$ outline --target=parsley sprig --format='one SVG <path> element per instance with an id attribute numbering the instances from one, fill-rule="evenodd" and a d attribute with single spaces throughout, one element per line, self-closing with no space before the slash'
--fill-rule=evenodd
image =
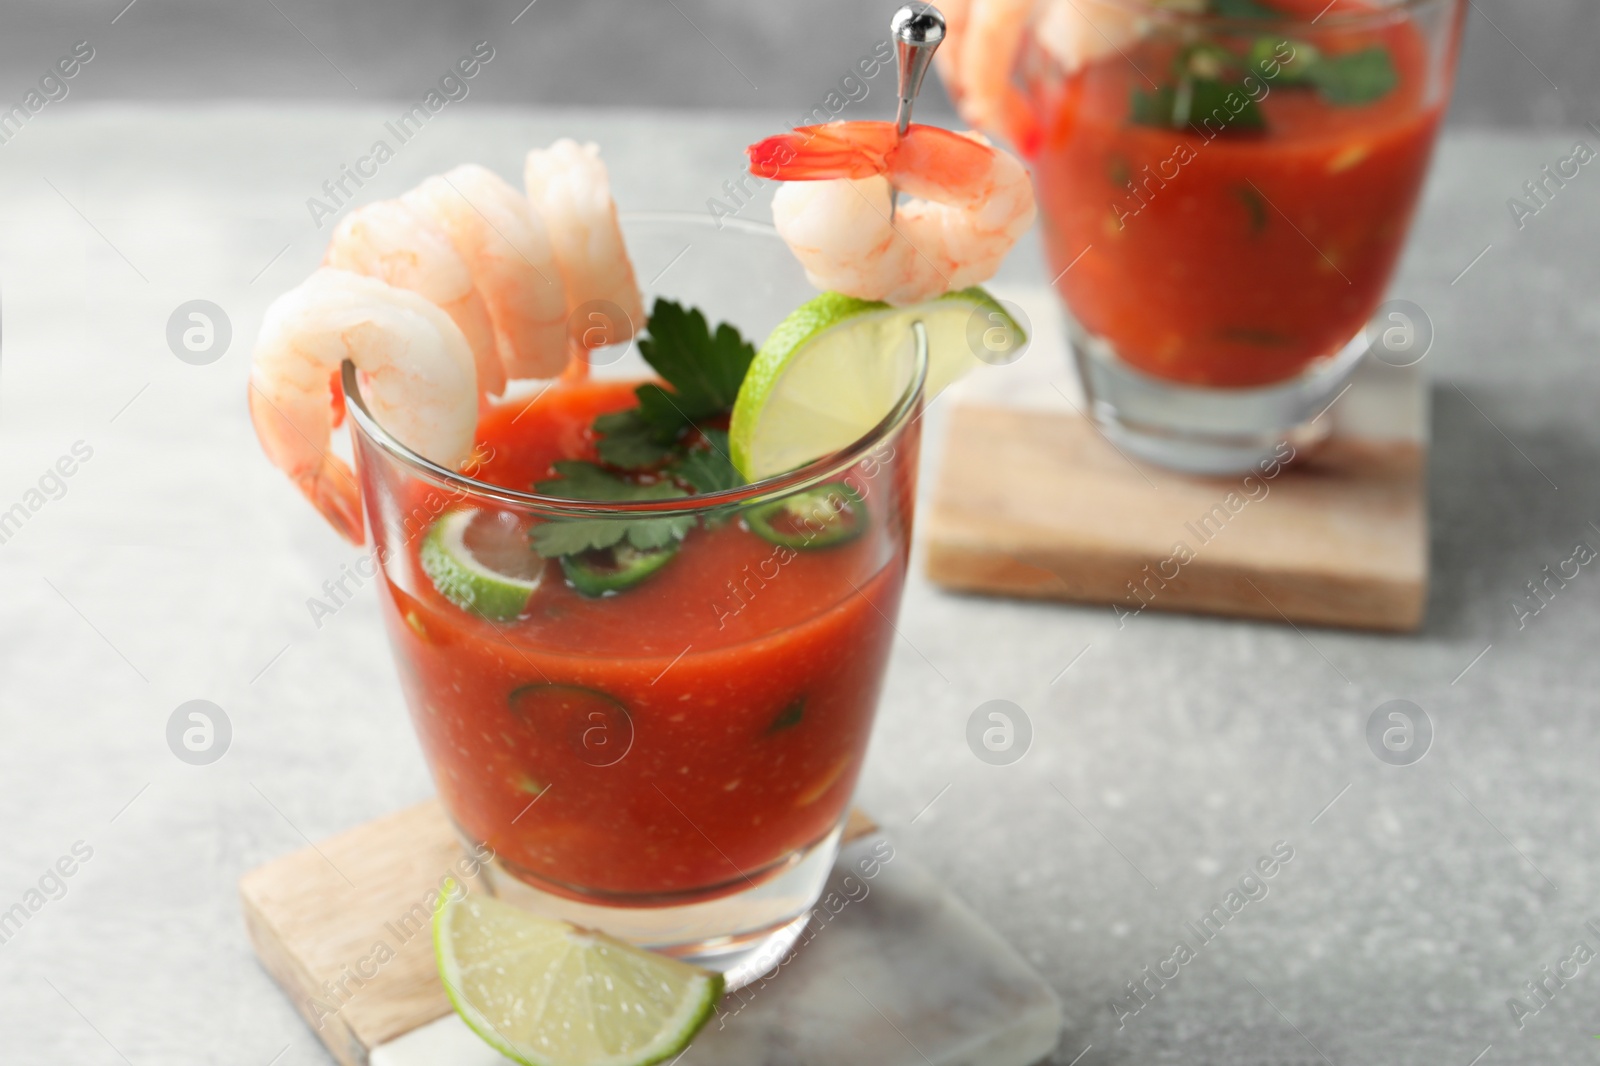
<path id="1" fill-rule="evenodd" d="M 640 353 L 668 387 L 651 382 L 636 388 L 637 406 L 599 416 L 593 423 L 600 463 L 565 459 L 552 464 L 558 477 L 539 482 L 535 487 L 542 494 L 572 499 L 615 502 L 668 499 L 736 487 L 744 482 L 729 459 L 727 432 L 716 424 L 725 421 L 756 351 L 731 324 L 722 323 L 713 331 L 700 311 L 658 298 L 640 342 Z M 536 525 L 531 533 L 534 549 L 547 558 L 628 544 L 640 550 L 660 549 L 684 538 L 696 522 L 688 516 L 551 520 Z"/>
<path id="2" fill-rule="evenodd" d="M 701 311 L 658 298 L 648 321 L 648 335 L 640 338 L 640 351 L 646 361 L 671 388 L 671 392 L 652 382 L 637 388 L 638 406 L 602 416 L 595 421 L 600 458 L 607 464 L 625 469 L 651 468 L 668 459 L 688 426 L 726 413 L 732 406 L 755 353 L 755 347 L 743 339 L 735 327 L 723 322 L 713 333 Z"/>
<path id="3" fill-rule="evenodd" d="M 608 548 L 625 542 L 642 550 L 661 548 L 676 540 L 681 540 L 693 524 L 692 517 L 664 516 L 659 518 L 554 520 L 534 525 L 531 538 L 536 551 L 547 558 L 575 554 L 586 550 Z M 607 501 L 659 500 L 685 495 L 671 480 L 662 480 L 645 483 L 628 481 L 609 473 L 597 464 L 579 460 L 562 460 L 553 464 L 559 478 L 538 482 L 535 489 L 542 494 L 582 500 Z"/>
<path id="4" fill-rule="evenodd" d="M 1398 76 L 1387 50 L 1379 44 L 1358 51 L 1333 57 L 1318 57 L 1307 67 L 1306 76 L 1326 102 L 1338 106 L 1358 106 L 1375 101 L 1390 92 L 1398 82 Z"/>
<path id="5" fill-rule="evenodd" d="M 1255 0 L 1211 0 L 1207 6 L 1208 13 L 1227 18 L 1242 19 L 1269 19 L 1281 17 L 1280 12 Z"/>
<path id="6" fill-rule="evenodd" d="M 1209 119 L 1216 133 L 1253 133 L 1266 128 L 1262 112 L 1250 90 L 1250 80 L 1276 88 L 1313 90 L 1329 105 L 1340 107 L 1368 105 L 1395 89 L 1399 78 L 1388 50 L 1381 43 L 1338 56 L 1327 56 L 1307 42 L 1260 36 L 1242 57 L 1212 41 L 1199 41 L 1182 48 L 1174 61 L 1171 83 L 1132 90 L 1130 118 L 1136 125 L 1199 130 Z M 1209 0 L 1208 12 L 1219 16 L 1248 19 L 1281 18 L 1281 13 L 1255 0 Z"/>

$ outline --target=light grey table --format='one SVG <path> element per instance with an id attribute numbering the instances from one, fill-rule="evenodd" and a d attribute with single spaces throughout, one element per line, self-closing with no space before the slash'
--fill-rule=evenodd
<path id="1" fill-rule="evenodd" d="M 1568 955 L 1600 912 L 1596 700 L 1600 677 L 1600 579 L 1588 565 L 1520 628 L 1512 605 L 1581 541 L 1600 546 L 1600 425 L 1594 420 L 1600 178 L 1586 169 L 1519 232 L 1504 201 L 1587 132 L 1569 136 L 1454 135 L 1445 142 L 1394 292 L 1422 304 L 1434 320 L 1433 593 L 1426 630 L 1408 638 L 1146 614 L 1119 631 L 1109 611 L 952 597 L 913 581 L 860 800 L 1044 972 L 1068 1005 L 1058 1063 L 1452 1064 L 1585 1061 L 1600 1030 L 1600 974 L 1586 966 L 1519 1032 L 1505 1002 Z M 0 546 L 0 907 L 41 905 L 0 947 L 0 1031 L 7 1062 L 312 1064 L 328 1060 L 253 958 L 238 915 L 233 881 L 255 864 L 428 795 L 430 785 L 404 713 L 370 588 L 317 628 L 305 602 L 352 557 L 259 454 L 243 408 L 248 352 L 265 303 L 315 265 L 323 242 L 303 203 L 338 166 L 364 151 L 391 112 L 194 106 L 178 110 L 49 108 L 0 151 L 0 508 L 41 503 Z M 602 141 L 627 207 L 700 209 L 740 167 L 740 148 L 779 118 L 503 111 L 480 107 L 445 111 L 361 192 L 384 197 L 467 157 L 514 175 L 526 147 L 568 133 Z M 1172 954 L 1173 943 L 1281 840 L 1294 858 L 1136 1014 L 1122 1018 L 1107 1004 Z M 1427 758 L 1407 768 L 1380 763 L 1364 740 L 1372 709 L 1399 696 L 1425 707 L 1437 734 Z M 992 697 L 1022 705 L 1036 733 L 1026 758 L 1005 768 L 980 763 L 963 740 L 968 714 Z M 232 348 L 211 366 L 180 363 L 165 341 L 169 314 L 195 297 L 221 304 L 232 321 Z M 232 722 L 231 748 L 215 765 L 186 766 L 167 749 L 166 722 L 182 701 L 217 702 Z M 26 494 L 78 441 L 92 456 L 38 499 Z M 76 848 L 92 855 L 58 883 L 45 873 Z M 1039 277 L 1031 244 L 1007 268 L 1013 280 Z"/>

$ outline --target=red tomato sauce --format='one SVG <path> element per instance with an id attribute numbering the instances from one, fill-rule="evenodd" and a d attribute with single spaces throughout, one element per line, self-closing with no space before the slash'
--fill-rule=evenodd
<path id="1" fill-rule="evenodd" d="M 906 566 L 916 443 L 907 433 L 892 464 L 850 475 L 868 510 L 867 529 L 850 542 L 819 550 L 787 549 L 756 536 L 739 517 L 691 529 L 676 557 L 641 585 L 596 599 L 575 591 L 552 560 L 520 617 L 494 623 L 457 608 L 420 575 L 415 540 L 406 546 L 409 567 L 385 566 L 385 613 L 414 719 L 444 805 L 465 834 L 489 843 L 506 867 L 542 889 L 578 898 L 674 903 L 745 889 L 827 835 L 841 819 L 858 777 L 883 677 Z M 476 476 L 521 491 L 554 474 L 555 459 L 596 459 L 590 424 L 595 415 L 632 405 L 632 382 L 563 381 L 531 402 L 501 403 L 480 420 L 479 449 L 491 455 Z"/>
<path id="2" fill-rule="evenodd" d="M 1120 357 L 1151 376 L 1197 386 L 1255 387 L 1293 378 L 1316 359 L 1332 355 L 1358 334 L 1379 303 L 1397 260 L 1428 165 L 1444 96 L 1428 87 L 1430 64 L 1423 37 L 1410 22 L 1314 35 L 1323 55 L 1341 55 L 1377 45 L 1386 47 L 1399 79 L 1384 96 L 1367 104 L 1340 106 L 1327 102 L 1315 91 L 1266 81 L 1258 105 L 1264 130 L 1180 130 L 1133 123 L 1129 99 L 1171 69 L 1177 50 L 1171 42 L 1146 40 L 1087 64 L 1069 76 L 1040 77 L 1028 90 L 1042 124 L 1034 164 L 1047 250 L 1060 294 L 1087 332 L 1108 339 Z"/>

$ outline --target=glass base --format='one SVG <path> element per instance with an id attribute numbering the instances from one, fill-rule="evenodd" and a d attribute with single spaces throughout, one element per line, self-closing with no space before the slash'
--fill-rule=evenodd
<path id="1" fill-rule="evenodd" d="M 1280 456 L 1279 448 L 1286 442 L 1298 452 L 1327 436 L 1333 420 L 1320 417 L 1337 398 L 1369 346 L 1364 335 L 1358 335 L 1334 356 L 1319 360 L 1297 377 L 1268 386 L 1238 389 L 1193 387 L 1152 377 L 1123 362 L 1106 340 L 1089 334 L 1068 317 L 1073 358 L 1092 416 L 1110 441 L 1127 454 L 1179 472 L 1202 475 L 1244 474 Z"/>
<path id="2" fill-rule="evenodd" d="M 842 820 L 823 840 L 795 854 L 779 868 L 764 872 L 753 884 L 716 898 L 662 904 L 659 897 L 634 905 L 619 899 L 584 901 L 541 888 L 537 878 L 495 859 L 481 867 L 485 883 L 495 897 L 531 912 L 599 930 L 626 941 L 724 973 L 728 991 L 744 986 L 779 964 L 804 930 L 837 857 L 843 830 Z M 475 846 L 457 831 L 469 850 Z"/>

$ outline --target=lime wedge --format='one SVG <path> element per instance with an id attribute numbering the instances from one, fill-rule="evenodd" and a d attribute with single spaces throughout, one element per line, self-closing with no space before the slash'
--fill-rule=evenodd
<path id="1" fill-rule="evenodd" d="M 975 286 L 915 306 L 897 307 L 828 291 L 800 306 L 773 330 L 751 364 L 733 408 L 730 426 L 731 461 L 751 482 L 790 470 L 851 444 L 871 430 L 889 412 L 905 387 L 906 363 L 902 357 L 910 342 L 912 321 L 924 322 L 929 342 L 929 368 L 924 397 L 929 400 L 980 362 L 980 350 L 990 361 L 996 335 L 1014 351 L 1026 339 L 1020 326 L 988 292 Z"/>
<path id="2" fill-rule="evenodd" d="M 709 1018 L 724 986 L 722 976 L 553 919 L 537 916 L 481 894 L 459 898 L 453 882 L 442 896 L 434 916 L 434 945 L 439 972 L 450 1000 L 467 1025 L 498 1051 L 525 1066 L 648 1066 L 680 1053 Z"/>
<path id="3" fill-rule="evenodd" d="M 527 523 L 514 513 L 464 509 L 445 513 L 429 530 L 419 550 L 420 565 L 441 594 L 459 607 L 492 620 L 509 620 L 521 613 L 545 573 L 545 562 L 530 545 Z"/>

